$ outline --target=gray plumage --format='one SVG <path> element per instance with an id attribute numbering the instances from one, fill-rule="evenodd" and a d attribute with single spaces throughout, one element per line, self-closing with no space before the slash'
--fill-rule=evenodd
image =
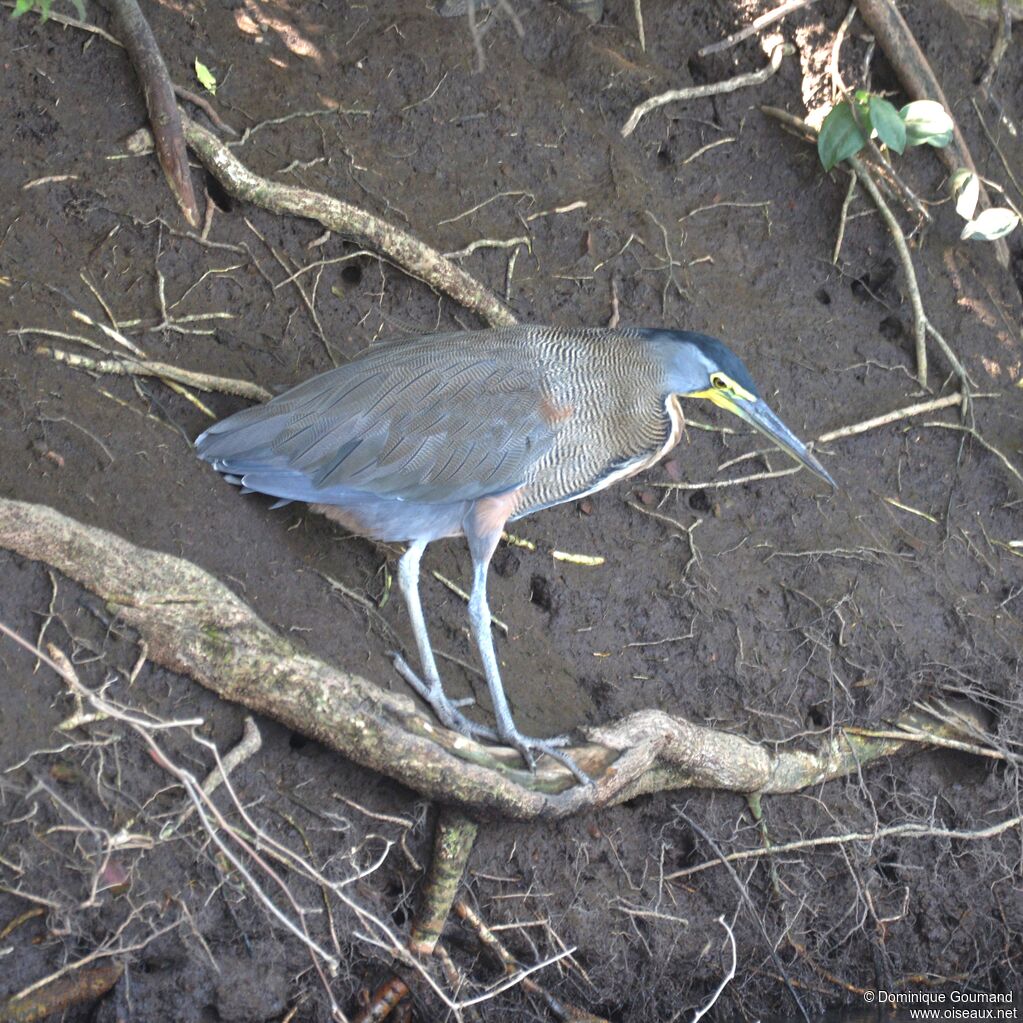
<path id="1" fill-rule="evenodd" d="M 442 334 L 373 346 L 352 362 L 319 375 L 264 404 L 243 411 L 211 427 L 195 442 L 200 456 L 250 489 L 282 498 L 326 505 L 382 499 L 405 504 L 453 505 L 521 488 L 513 518 L 588 493 L 615 471 L 659 452 L 671 433 L 668 381 L 664 366 L 639 330 L 565 329 L 510 327 L 470 333 Z M 378 540 L 413 540 L 401 521 L 406 510 L 396 506 L 392 521 L 369 531 Z"/>

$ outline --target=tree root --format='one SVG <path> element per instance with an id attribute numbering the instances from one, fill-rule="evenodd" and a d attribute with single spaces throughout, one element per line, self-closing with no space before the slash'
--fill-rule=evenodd
<path id="1" fill-rule="evenodd" d="M 769 747 L 656 710 L 645 710 L 587 731 L 588 742 L 567 751 L 596 784 L 580 787 L 565 766 L 543 757 L 534 773 L 524 769 L 515 750 L 485 746 L 441 727 L 418 711 L 410 697 L 388 692 L 368 680 L 328 664 L 304 652 L 264 624 L 245 603 L 218 580 L 187 560 L 136 546 L 107 531 L 84 525 L 44 505 L 0 499 L 0 546 L 52 566 L 100 596 L 147 643 L 150 661 L 191 677 L 224 698 L 261 712 L 430 798 L 458 805 L 475 816 L 554 820 L 595 807 L 617 804 L 649 792 L 697 787 L 744 793 L 788 793 L 848 774 L 917 743 L 836 732 L 815 751 Z"/>
<path id="2" fill-rule="evenodd" d="M 187 117 L 183 117 L 185 139 L 204 165 L 231 196 L 274 212 L 316 220 L 329 230 L 353 239 L 393 262 L 405 272 L 455 300 L 493 326 L 514 324 L 518 320 L 496 295 L 437 251 L 408 232 L 350 203 L 310 189 L 279 183 L 255 174 L 238 159 L 229 148 L 212 133 Z"/>
<path id="3" fill-rule="evenodd" d="M 192 228 L 199 228 L 202 223 L 193 187 L 182 128 L 182 119 L 176 101 L 174 87 L 171 82 L 156 39 L 136 0 L 106 0 L 113 15 L 118 34 L 141 83 L 155 140 L 157 154 L 173 195 L 186 220 Z"/>
<path id="4" fill-rule="evenodd" d="M 428 873 L 423 888 L 420 907 L 413 924 L 409 944 L 410 952 L 421 955 L 432 955 L 456 897 L 478 830 L 476 822 L 465 816 L 461 811 L 449 806 L 442 806 L 436 823 L 433 852 Z"/>
<path id="5" fill-rule="evenodd" d="M 124 968 L 121 963 L 107 963 L 85 969 L 63 976 L 24 996 L 15 996 L 0 1004 L 0 1023 L 34 1023 L 88 1002 L 95 1002 L 108 992 L 120 978 Z"/>
<path id="6" fill-rule="evenodd" d="M 622 138 L 627 138 L 634 132 L 639 122 L 645 115 L 662 106 L 672 102 L 700 98 L 735 91 L 742 88 L 761 84 L 777 72 L 781 65 L 783 57 L 794 53 L 794 48 L 789 44 L 778 43 L 772 51 L 769 63 L 760 70 L 740 75 L 724 81 L 668 91 L 645 100 L 634 108 L 621 131 Z"/>

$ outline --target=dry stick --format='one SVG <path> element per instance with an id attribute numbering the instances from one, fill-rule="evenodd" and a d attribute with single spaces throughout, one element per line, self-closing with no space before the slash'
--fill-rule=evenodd
<path id="1" fill-rule="evenodd" d="M 231 394 L 261 402 L 270 400 L 272 394 L 260 386 L 249 381 L 214 376 L 183 369 L 166 363 L 150 360 L 139 360 L 123 357 L 99 360 L 43 345 L 36 347 L 36 354 L 44 355 L 73 367 L 92 372 L 114 375 L 155 377 L 172 381 L 204 391 Z"/>
<path id="2" fill-rule="evenodd" d="M 789 0 L 776 8 L 758 17 L 749 25 L 721 40 L 703 47 L 697 53 L 701 57 L 730 48 L 790 14 L 798 10 L 816 3 L 818 0 Z"/>
<path id="3" fill-rule="evenodd" d="M 501 964 L 507 976 L 515 976 L 524 968 L 508 950 L 493 931 L 473 909 L 462 898 L 454 902 L 454 910 L 458 916 L 475 930 L 481 944 L 495 955 Z M 595 1016 L 554 996 L 529 977 L 524 977 L 522 981 L 523 990 L 538 997 L 542 998 L 555 1016 L 566 1023 L 608 1023 L 604 1018 Z"/>
<path id="4" fill-rule="evenodd" d="M 1012 27 L 1012 14 L 1010 6 L 1010 0 L 999 0 L 999 19 L 996 32 L 996 36 L 989 59 L 987 67 L 979 83 L 979 89 L 982 95 L 987 97 L 996 71 L 1011 41 Z"/>
<path id="5" fill-rule="evenodd" d="M 421 904 L 412 927 L 408 948 L 415 954 L 431 956 L 438 941 L 458 891 L 477 833 L 478 825 L 458 809 L 450 806 L 442 806 L 436 823 L 432 858 L 421 896 Z"/>
<path id="6" fill-rule="evenodd" d="M 855 0 L 858 9 L 895 71 L 906 92 L 915 100 L 936 100 L 947 110 L 951 108 L 930 65 L 902 15 L 891 0 Z M 952 173 L 962 166 L 976 174 L 976 167 L 971 154 L 959 127 L 955 123 L 953 143 L 937 151 Z M 995 243 L 998 261 L 1006 269 L 1009 265 L 1009 250 L 1004 238 Z M 991 202 L 982 182 L 980 192 L 983 205 L 990 206 Z"/>
<path id="7" fill-rule="evenodd" d="M 309 189 L 275 182 L 252 173 L 215 135 L 188 118 L 183 117 L 185 137 L 204 165 L 231 195 L 274 212 L 316 220 L 330 230 L 351 238 L 391 259 L 406 272 L 476 313 L 491 325 L 511 325 L 517 322 L 513 314 L 489 289 L 410 233 L 348 202 Z"/>
<path id="8" fill-rule="evenodd" d="M 901 262 L 912 307 L 918 383 L 923 388 L 927 388 L 928 365 L 926 343 L 926 317 L 910 252 L 901 226 L 862 161 L 854 155 L 847 158 L 847 162 L 851 165 L 858 180 L 871 197 L 887 225 Z"/>
<path id="9" fill-rule="evenodd" d="M 769 64 L 759 71 L 748 73 L 720 82 L 668 91 L 648 99 L 635 107 L 621 130 L 622 137 L 628 137 L 633 133 L 639 122 L 645 115 L 662 106 L 672 102 L 706 97 L 761 84 L 777 72 L 780 67 L 783 57 L 794 52 L 794 48 L 789 44 L 779 43 L 772 51 Z"/>
<path id="10" fill-rule="evenodd" d="M 544 758 L 531 773 L 514 750 L 486 746 L 441 727 L 418 711 L 410 697 L 392 692 L 307 654 L 263 623 L 247 604 L 211 575 L 184 559 L 140 548 L 106 531 L 84 525 L 48 507 L 0 498 L 0 546 L 49 564 L 100 596 L 128 627 L 137 629 L 148 645 L 148 660 L 189 676 L 226 699 L 243 704 L 427 796 L 472 809 L 473 813 L 517 819 L 558 819 L 596 806 L 613 805 L 649 792 L 698 787 L 740 792 L 788 793 L 860 770 L 864 765 L 914 745 L 905 741 L 838 735 L 826 736 L 817 751 L 769 747 L 656 710 L 641 711 L 587 732 L 591 742 L 568 752 L 596 784 L 577 786 L 568 768 Z"/>
<path id="11" fill-rule="evenodd" d="M 262 736 L 254 720 L 249 714 L 244 719 L 243 737 L 230 751 L 221 758 L 220 762 L 210 773 L 201 785 L 201 790 L 206 797 L 211 796 L 231 772 L 258 752 L 262 744 Z M 191 804 L 179 815 L 172 829 L 177 830 L 195 813 L 195 804 Z"/>
<path id="12" fill-rule="evenodd" d="M 961 392 L 951 395 L 918 403 L 819 435 L 814 441 L 814 445 L 825 444 L 835 440 L 857 435 L 898 421 L 950 407 L 964 404 L 968 400 Z M 758 473 L 731 479 L 690 483 L 652 483 L 653 487 L 658 489 L 684 491 L 707 489 L 720 489 L 759 480 L 777 478 L 800 472 L 803 466 L 795 465 L 789 468 Z M 968 399 L 991 397 L 995 395 L 978 394 Z M 654 514 L 636 505 L 631 506 L 647 514 Z"/>
<path id="13" fill-rule="evenodd" d="M 191 228 L 198 228 L 202 222 L 192 184 L 180 114 L 172 85 L 155 37 L 136 0 L 107 0 L 121 39 L 142 86 L 160 162 L 173 195 Z"/>
<path id="14" fill-rule="evenodd" d="M 904 407 L 888 413 L 822 434 L 815 439 L 815 444 L 824 444 L 835 440 L 853 436 L 909 418 L 950 407 L 961 405 L 964 399 L 962 394 L 958 393 Z"/>

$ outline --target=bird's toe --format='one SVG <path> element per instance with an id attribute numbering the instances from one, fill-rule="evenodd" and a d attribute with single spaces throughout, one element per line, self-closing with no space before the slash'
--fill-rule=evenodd
<path id="1" fill-rule="evenodd" d="M 498 737 L 494 729 L 470 720 L 462 714 L 458 708 L 476 702 L 471 698 L 452 700 L 445 695 L 439 683 L 431 684 L 424 681 L 411 667 L 399 652 L 391 652 L 392 663 L 397 671 L 417 694 L 431 707 L 437 717 L 444 726 L 469 738 L 495 741 Z"/>

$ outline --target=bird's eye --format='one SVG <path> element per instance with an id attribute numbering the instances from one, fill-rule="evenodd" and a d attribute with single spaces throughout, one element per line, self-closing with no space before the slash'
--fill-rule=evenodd
<path id="1" fill-rule="evenodd" d="M 715 389 L 725 391 L 730 389 L 729 381 L 722 374 L 713 374 L 711 377 L 711 384 Z"/>

